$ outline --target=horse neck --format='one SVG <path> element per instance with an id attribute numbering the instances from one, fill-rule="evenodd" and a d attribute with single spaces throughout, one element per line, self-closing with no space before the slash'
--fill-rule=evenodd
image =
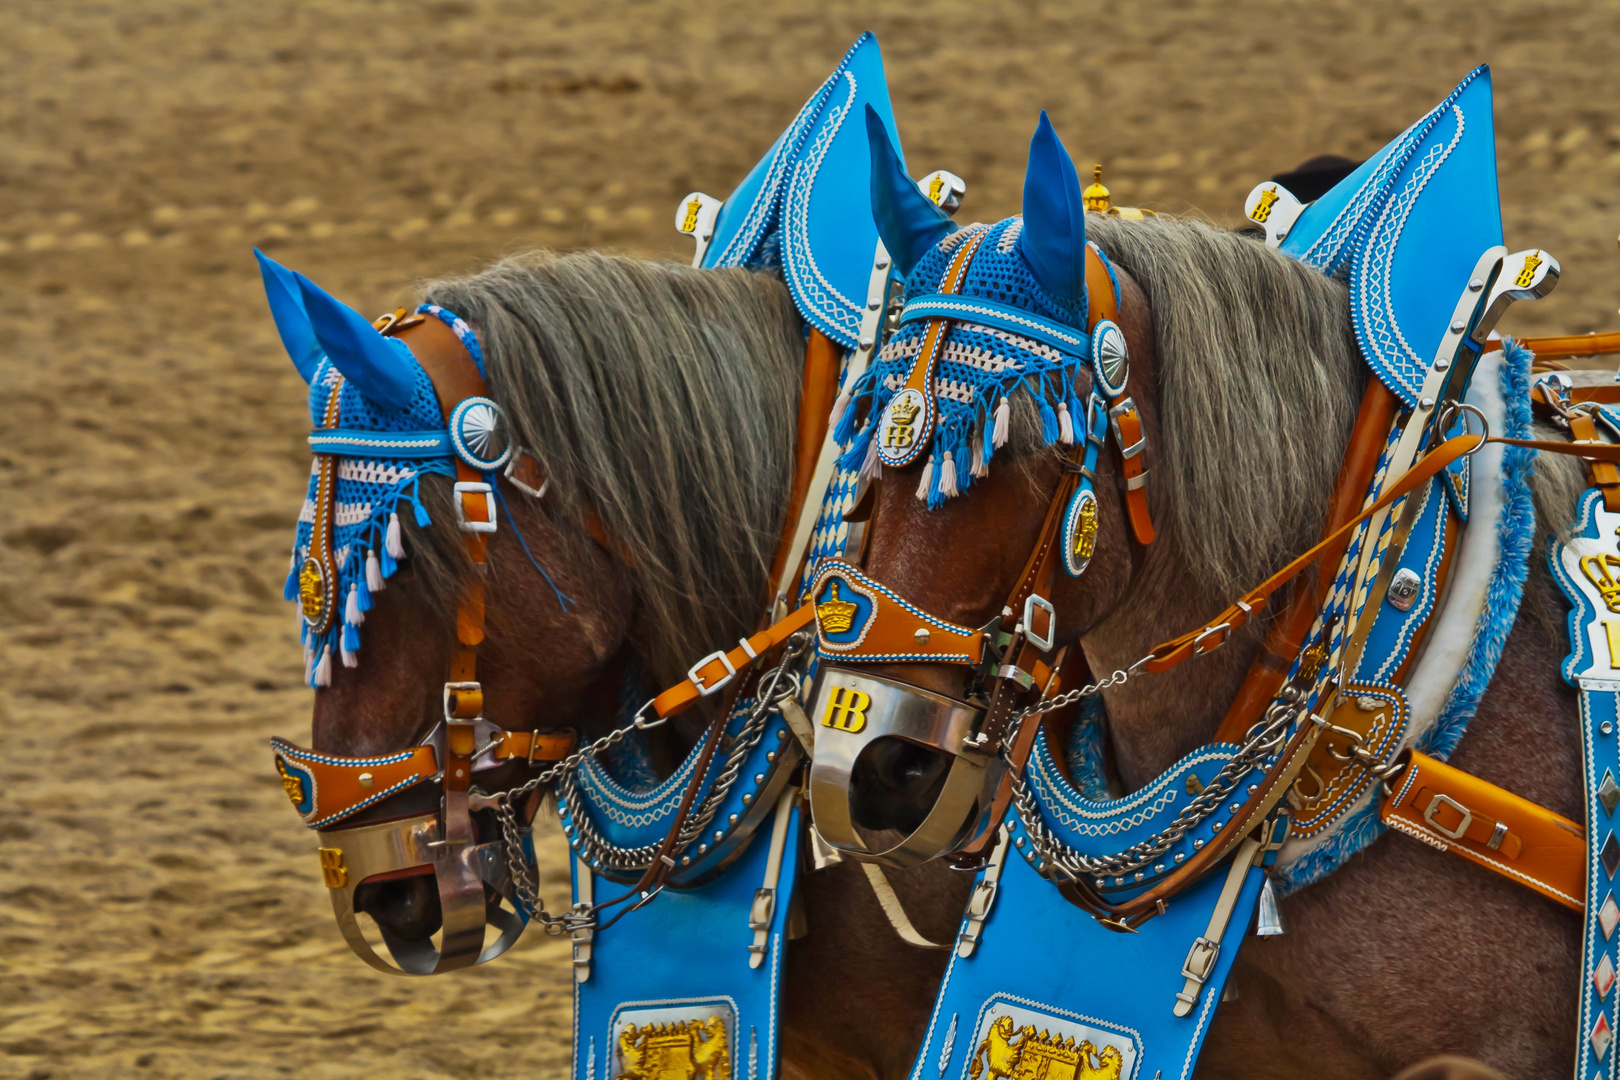
<path id="1" fill-rule="evenodd" d="M 1108 729 L 1120 778 L 1129 791 L 1141 787 L 1213 736 L 1261 645 L 1264 620 L 1259 625 L 1241 629 L 1220 649 L 1191 659 L 1157 676 L 1143 671 L 1123 683 L 1104 692 Z M 1129 667 L 1159 643 L 1206 621 L 1224 607 L 1228 600 L 1208 595 L 1188 568 L 1188 561 L 1176 555 L 1162 533 L 1131 590 L 1109 617 L 1082 637 L 1081 644 L 1093 674 L 1100 677 Z"/>

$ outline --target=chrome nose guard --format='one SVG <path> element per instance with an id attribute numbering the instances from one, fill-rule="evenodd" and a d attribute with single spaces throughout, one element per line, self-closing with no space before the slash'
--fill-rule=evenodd
<path id="1" fill-rule="evenodd" d="M 998 784 L 1005 768 L 999 756 L 979 750 L 975 735 L 985 710 L 892 680 L 829 665 L 822 666 L 810 714 L 817 728 L 808 785 L 814 825 L 826 843 L 855 859 L 897 867 L 915 866 L 951 850 L 970 833 L 981 814 L 982 798 Z M 881 738 L 896 738 L 950 755 L 951 762 L 943 788 L 922 823 L 900 841 L 880 851 L 872 851 L 854 827 L 850 802 L 852 774 L 860 754 Z"/>

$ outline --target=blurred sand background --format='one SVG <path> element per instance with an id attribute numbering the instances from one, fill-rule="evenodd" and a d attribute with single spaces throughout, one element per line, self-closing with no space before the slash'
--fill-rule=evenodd
<path id="1" fill-rule="evenodd" d="M 305 392 L 273 334 L 249 248 L 257 243 L 367 312 L 406 302 L 414 279 L 466 270 L 524 246 L 610 247 L 649 257 L 690 257 L 670 223 L 676 199 L 695 187 L 724 197 L 863 29 L 879 33 L 908 159 L 918 172 L 947 166 L 970 183 L 961 218 L 991 220 L 1017 209 L 1027 137 L 1043 105 L 1083 166 L 1101 160 L 1117 201 L 1235 221 L 1251 184 L 1323 151 L 1364 157 L 1429 108 L 1477 61 L 1493 64 L 1508 246 L 1544 246 L 1563 260 L 1564 280 L 1552 300 L 1513 309 L 1503 330 L 1546 333 L 1619 327 L 1620 133 L 1616 4 L 1345 0 L 1146 3 L 712 4 L 450 0 L 436 4 L 9 0 L 0 58 L 0 608 L 0 1077 L 555 1077 L 566 1071 L 570 1003 L 566 948 L 534 932 L 507 958 L 480 970 L 425 980 L 385 979 L 349 955 L 332 921 L 309 836 L 289 811 L 263 742 L 272 732 L 307 741 L 310 692 L 302 686 L 293 610 L 278 595 L 307 470 Z M 549 896 L 564 891 L 561 846 L 544 845 Z"/>

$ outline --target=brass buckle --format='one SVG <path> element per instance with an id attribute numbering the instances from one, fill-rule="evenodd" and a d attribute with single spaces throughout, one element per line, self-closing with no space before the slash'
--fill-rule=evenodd
<path id="1" fill-rule="evenodd" d="M 1442 793 L 1436 794 L 1423 814 L 1423 819 L 1437 832 L 1451 840 L 1462 839 L 1473 820 L 1471 811 L 1464 805 Z M 1455 830 L 1448 829 L 1437 822 L 1434 816 L 1444 803 L 1448 806 L 1464 815 Z"/>

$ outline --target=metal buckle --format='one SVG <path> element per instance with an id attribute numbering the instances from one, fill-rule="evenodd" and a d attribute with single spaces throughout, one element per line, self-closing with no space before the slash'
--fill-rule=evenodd
<path id="1" fill-rule="evenodd" d="M 717 650 L 698 661 L 688 672 L 688 678 L 697 689 L 701 696 L 707 697 L 728 685 L 736 675 L 737 671 L 724 651 Z M 706 686 L 699 673 L 702 668 L 717 660 L 723 665 L 727 672 L 726 676 L 717 680 L 711 685 Z"/>
<path id="2" fill-rule="evenodd" d="M 1121 457 L 1126 459 L 1136 456 L 1145 448 L 1147 442 L 1144 425 L 1138 420 L 1139 425 L 1142 429 L 1136 442 L 1126 447 L 1119 423 L 1119 417 L 1127 413 L 1138 413 L 1132 397 L 1126 397 L 1109 410 L 1110 426 L 1116 442 L 1119 446 Z"/>
<path id="3" fill-rule="evenodd" d="M 522 458 L 526 456 L 535 462 L 537 469 L 540 468 L 539 459 L 527 450 L 520 448 L 515 451 L 505 467 L 502 474 L 518 490 L 535 499 L 543 499 L 548 492 L 552 479 L 550 475 L 545 475 L 539 488 L 531 487 L 517 477 L 516 470 Z"/>
<path id="4" fill-rule="evenodd" d="M 458 527 L 462 532 L 481 533 L 493 533 L 497 531 L 497 509 L 492 486 L 488 483 L 480 481 L 472 482 L 458 481 L 453 484 L 454 495 L 453 502 Z M 475 493 L 484 495 L 488 521 L 471 521 L 466 518 L 464 509 L 462 496 L 467 493 Z"/>
<path id="5" fill-rule="evenodd" d="M 1436 794 L 1422 815 L 1425 822 L 1442 835 L 1452 840 L 1462 839 L 1473 820 L 1471 812 L 1467 807 L 1442 793 Z M 1448 806 L 1464 815 L 1455 830 L 1448 829 L 1437 822 L 1434 816 L 1443 804 Z"/>
<path id="6" fill-rule="evenodd" d="M 1230 622 L 1224 622 L 1207 627 L 1192 640 L 1192 649 L 1194 654 L 1201 655 L 1211 652 L 1225 644 L 1225 638 L 1206 649 L 1202 647 L 1204 641 L 1215 634 L 1224 634 L 1232 628 Z"/>
<path id="7" fill-rule="evenodd" d="M 476 681 L 454 681 L 444 683 L 443 694 L 443 700 L 444 716 L 446 721 L 457 719 L 451 715 L 451 700 L 452 694 L 463 691 L 472 691 L 481 693 L 481 683 Z M 471 719 L 483 718 L 481 709 L 479 716 Z"/>
<path id="8" fill-rule="evenodd" d="M 1054 605 L 1038 594 L 1032 593 L 1026 598 L 1023 609 L 1021 626 L 1027 640 L 1041 651 L 1046 652 L 1051 649 L 1055 632 L 1056 615 Z M 1036 608 L 1044 610 L 1048 615 L 1048 630 L 1044 639 L 1033 630 L 1033 613 Z"/>
<path id="9" fill-rule="evenodd" d="M 1220 942 L 1201 936 L 1194 941 L 1190 948 L 1181 973 L 1184 978 L 1203 984 L 1212 972 L 1220 952 Z"/>

